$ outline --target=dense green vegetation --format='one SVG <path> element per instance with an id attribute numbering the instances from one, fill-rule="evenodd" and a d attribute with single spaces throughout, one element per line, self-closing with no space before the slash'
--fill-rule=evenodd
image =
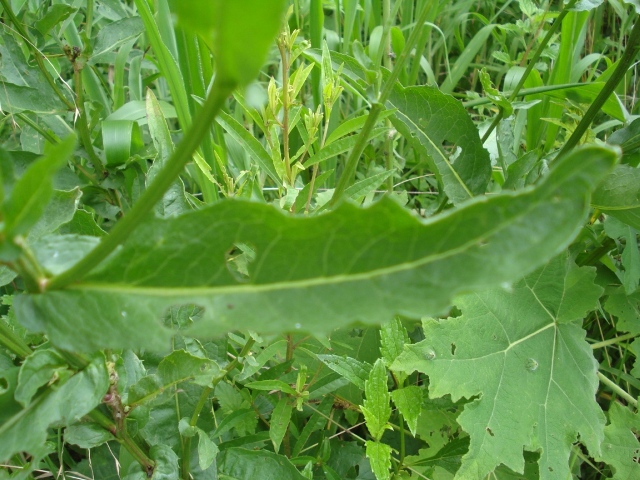
<path id="1" fill-rule="evenodd" d="M 68 478 L 113 479 L 498 479 L 640 478 L 640 417 L 638 413 L 640 334 L 640 153 L 636 64 L 640 43 L 639 3 L 631 0 L 493 0 L 0 0 L 0 107 L 2 111 L 0 162 L 0 479 Z"/>

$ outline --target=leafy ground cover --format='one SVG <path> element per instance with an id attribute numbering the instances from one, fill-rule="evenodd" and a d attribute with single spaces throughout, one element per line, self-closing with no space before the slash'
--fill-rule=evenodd
<path id="1" fill-rule="evenodd" d="M 640 478 L 638 409 L 640 336 L 640 153 L 636 64 L 640 41 L 637 1 L 520 1 L 336 0 L 54 0 L 0 0 L 0 106 L 2 110 L 0 162 L 0 478 L 179 479 L 498 479 Z"/>

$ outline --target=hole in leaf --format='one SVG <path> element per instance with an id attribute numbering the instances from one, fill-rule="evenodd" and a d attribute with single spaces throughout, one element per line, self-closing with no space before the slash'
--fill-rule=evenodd
<path id="1" fill-rule="evenodd" d="M 234 278 L 239 282 L 245 283 L 251 280 L 249 270 L 250 264 L 256 259 L 256 250 L 253 245 L 246 243 L 236 243 L 225 253 L 225 259 L 227 268 Z"/>
<path id="2" fill-rule="evenodd" d="M 494 437 L 495 436 L 491 429 L 488 427 L 486 427 L 486 430 L 488 434 L 492 437 Z"/>
<path id="3" fill-rule="evenodd" d="M 0 395 L 5 393 L 8 390 L 9 386 L 8 382 L 6 378 L 0 378 Z"/>
<path id="4" fill-rule="evenodd" d="M 454 355 L 455 355 L 456 349 L 457 348 L 455 343 L 451 343 L 451 354 Z"/>

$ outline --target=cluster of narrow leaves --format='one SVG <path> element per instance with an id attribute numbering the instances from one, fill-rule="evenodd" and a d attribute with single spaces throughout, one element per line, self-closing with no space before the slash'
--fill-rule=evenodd
<path id="1" fill-rule="evenodd" d="M 490 102 L 499 109 L 496 138 L 485 143 L 463 105 L 449 94 L 461 79 L 463 59 L 475 56 L 496 25 L 482 27 L 440 87 L 407 85 L 412 69 L 405 63 L 421 40 L 420 28 L 407 35 L 389 24 L 373 27 L 367 51 L 357 40 L 340 49 L 318 41 L 323 2 L 309 1 L 310 45 L 291 27 L 302 6 L 296 0 L 285 18 L 285 0 L 133 2 L 104 1 L 96 8 L 105 28 L 92 36 L 75 21 L 80 2 L 56 3 L 42 12 L 1 0 L 6 21 L 26 43 L 4 30 L 0 44 L 3 108 L 25 125 L 18 144 L 0 152 L 0 277 L 4 290 L 0 333 L 0 478 L 31 478 L 35 470 L 70 471 L 94 478 L 154 479 L 351 478 L 569 478 L 590 462 L 604 475 L 623 479 L 640 475 L 637 406 L 640 366 L 626 367 L 640 352 L 640 296 L 638 121 L 629 122 L 604 141 L 550 156 L 552 141 L 515 159 L 517 123 L 557 107 L 536 99 L 519 104 L 496 88 L 483 70 L 480 81 Z M 407 210 L 408 194 L 395 192 L 373 202 L 378 187 L 406 171 L 430 171 L 437 198 Z M 42 49 L 52 49 L 58 33 L 85 43 L 85 50 L 63 49 L 73 92 L 51 74 L 64 74 L 59 63 L 43 64 Z M 564 8 L 563 40 L 600 2 L 570 2 Z M 616 71 L 609 71 L 593 89 L 563 86 L 581 103 L 595 102 Z M 104 93 L 97 65 L 114 63 L 113 105 Z M 272 64 L 263 102 L 257 84 L 240 91 L 257 77 L 266 59 Z M 345 90 L 358 108 L 338 127 L 331 118 L 344 104 Z M 602 110 L 619 120 L 629 116 L 612 93 Z M 396 68 L 381 68 L 385 40 L 397 53 Z M 415 24 L 432 25 L 427 4 L 416 10 Z M 344 1 L 345 21 L 359 15 L 359 2 Z M 531 22 L 539 12 L 530 2 L 519 2 Z M 180 143 L 173 143 L 173 118 L 184 129 Z M 142 95 L 142 71 L 151 72 L 144 84 L 156 86 Z M 129 72 L 129 103 L 120 84 Z M 267 184 L 277 191 L 277 199 L 264 195 Z M 565 125 L 557 118 L 545 136 Z M 613 363 L 608 346 L 620 344 Z M 395 2 L 394 15 L 411 2 Z M 147 59 L 144 41 L 153 52 L 153 63 Z M 393 159 L 382 167 L 376 155 Z M 536 70 L 528 80 L 538 87 Z"/>

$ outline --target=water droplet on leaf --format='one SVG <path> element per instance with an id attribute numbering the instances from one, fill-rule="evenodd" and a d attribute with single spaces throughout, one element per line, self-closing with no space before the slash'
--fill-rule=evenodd
<path id="1" fill-rule="evenodd" d="M 300 329 L 301 328 L 301 324 L 300 323 L 296 323 L 295 326 L 296 329 Z"/>
<path id="2" fill-rule="evenodd" d="M 436 358 L 436 354 L 434 350 L 430 349 L 427 349 L 425 353 L 425 359 L 428 360 L 432 360 Z"/>
<path id="3" fill-rule="evenodd" d="M 122 311 L 120 314 L 123 318 L 127 316 L 127 312 L 126 311 Z"/>
<path id="4" fill-rule="evenodd" d="M 535 359 L 531 358 L 529 358 L 526 363 L 525 365 L 526 369 L 533 372 L 534 371 L 538 369 L 539 364 Z"/>

